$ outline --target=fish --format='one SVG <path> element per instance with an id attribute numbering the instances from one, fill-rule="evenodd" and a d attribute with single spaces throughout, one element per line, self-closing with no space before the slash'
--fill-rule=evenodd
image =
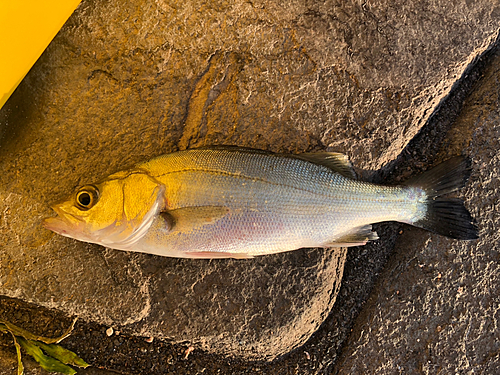
<path id="1" fill-rule="evenodd" d="M 52 206 L 57 216 L 44 219 L 43 224 L 45 228 L 64 236 L 114 249 L 181 258 L 246 258 L 289 251 L 301 248 L 360 246 L 379 238 L 371 224 L 388 221 L 397 221 L 428 230 L 454 239 L 471 240 L 478 238 L 478 227 L 461 199 L 448 196 L 464 186 L 471 173 L 471 161 L 463 156 L 454 157 L 399 186 L 387 186 L 359 180 L 347 156 L 341 153 L 327 152 L 304 153 L 293 155 L 239 147 L 214 146 L 176 152 L 160 156 L 113 174 L 97 183 L 81 186 L 66 199 Z"/>

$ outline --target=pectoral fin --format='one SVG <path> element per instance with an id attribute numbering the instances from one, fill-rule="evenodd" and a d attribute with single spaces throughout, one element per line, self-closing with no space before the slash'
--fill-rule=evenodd
<path id="1" fill-rule="evenodd" d="M 196 207 L 188 207 L 162 212 L 161 214 L 169 231 L 181 232 L 185 234 L 201 228 L 201 227 L 215 223 L 227 215 L 229 212 L 228 208 L 223 206 L 200 206 Z"/>
<path id="2" fill-rule="evenodd" d="M 342 247 L 361 246 L 366 244 L 370 240 L 375 240 L 379 238 L 376 232 L 372 231 L 372 226 L 370 225 L 354 228 L 353 230 L 339 238 L 329 243 L 325 244 L 325 247 Z"/>

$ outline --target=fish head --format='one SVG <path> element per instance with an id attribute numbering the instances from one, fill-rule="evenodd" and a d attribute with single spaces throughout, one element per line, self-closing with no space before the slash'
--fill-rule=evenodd
<path id="1" fill-rule="evenodd" d="M 113 248 L 127 250 L 132 249 L 134 244 L 147 232 L 155 217 L 164 206 L 164 186 L 144 173 L 120 172 L 109 177 L 103 182 L 93 185 L 86 185 L 79 188 L 68 198 L 51 206 L 56 213 L 56 217 L 46 218 L 43 223 L 44 227 L 64 236 Z"/>

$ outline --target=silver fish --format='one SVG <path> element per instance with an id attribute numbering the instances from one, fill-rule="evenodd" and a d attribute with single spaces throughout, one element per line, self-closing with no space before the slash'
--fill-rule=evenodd
<path id="1" fill-rule="evenodd" d="M 383 186 L 357 180 L 352 166 L 345 155 L 325 152 L 288 155 L 234 147 L 213 147 L 178 152 L 161 156 L 114 174 L 98 183 L 81 187 L 65 201 L 53 206 L 59 217 L 44 219 L 45 227 L 62 235 L 116 249 L 149 253 L 165 256 L 195 258 L 244 258 L 287 251 L 305 247 L 331 247 L 363 245 L 378 238 L 370 224 L 385 221 L 398 221 L 427 229 L 455 239 L 478 239 L 477 229 L 470 214 L 459 199 L 441 197 L 462 188 L 470 174 L 470 163 L 464 157 L 455 157 L 401 186 Z"/>

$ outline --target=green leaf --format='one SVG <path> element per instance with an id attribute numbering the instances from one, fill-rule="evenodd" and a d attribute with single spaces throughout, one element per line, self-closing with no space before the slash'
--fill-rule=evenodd
<path id="1" fill-rule="evenodd" d="M 23 375 L 24 373 L 24 368 L 22 363 L 21 356 L 20 346 L 17 341 L 15 336 L 5 325 L 5 324 L 0 323 L 0 332 L 8 333 L 12 336 L 14 344 L 16 351 L 18 362 L 18 370 L 17 374 L 19 375 Z"/>
<path id="2" fill-rule="evenodd" d="M 20 346 L 15 336 L 11 333 L 12 337 L 13 337 L 14 343 L 16 350 L 17 357 L 18 361 L 18 375 L 23 375 L 24 373 L 24 368 L 21 357 L 21 353 Z"/>
<path id="3" fill-rule="evenodd" d="M 70 335 L 73 329 L 77 319 L 75 318 L 71 325 L 65 333 L 59 337 L 54 338 L 50 338 L 42 336 L 35 335 L 30 332 L 7 321 L 0 320 L 0 326 L 2 325 L 6 327 L 6 329 L 12 333 L 16 336 L 20 336 L 28 340 L 41 341 L 47 344 L 58 343 Z"/>
<path id="4" fill-rule="evenodd" d="M 25 351 L 35 359 L 40 365 L 44 369 L 48 371 L 57 372 L 66 375 L 72 375 L 77 374 L 75 370 L 54 358 L 49 357 L 43 353 L 33 340 L 27 340 L 21 337 L 17 337 L 18 341 Z"/>
<path id="5" fill-rule="evenodd" d="M 76 366 L 84 368 L 88 367 L 89 365 L 75 353 L 60 346 L 56 344 L 46 344 L 42 342 L 36 342 L 35 344 L 39 347 L 48 355 L 56 359 L 65 364 Z"/>

